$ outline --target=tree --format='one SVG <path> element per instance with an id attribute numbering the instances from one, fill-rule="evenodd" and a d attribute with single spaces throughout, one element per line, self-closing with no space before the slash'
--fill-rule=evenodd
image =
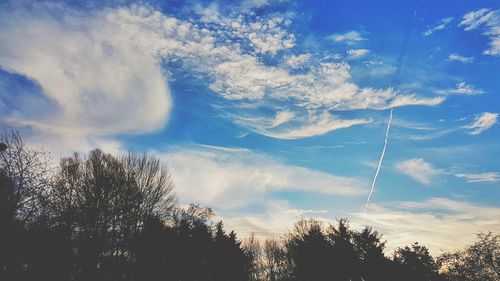
<path id="1" fill-rule="evenodd" d="M 332 247 L 327 238 L 323 230 L 322 225 L 319 221 L 311 220 L 307 221 L 303 220 L 295 224 L 294 230 L 286 236 L 285 245 L 286 253 L 292 267 L 292 280 L 300 281 L 315 280 L 319 281 L 324 280 L 331 280 L 334 275 L 332 260 Z"/>
<path id="2" fill-rule="evenodd" d="M 337 221 L 337 225 L 330 225 L 328 229 L 328 237 L 332 246 L 333 258 L 332 262 L 336 268 L 335 274 L 331 280 L 344 280 L 359 279 L 359 267 L 360 265 L 355 251 L 354 238 L 355 232 L 349 229 L 349 222 L 345 219 L 341 219 Z"/>
<path id="3" fill-rule="evenodd" d="M 389 260 L 384 255 L 385 241 L 382 241 L 382 236 L 377 231 L 373 231 L 371 227 L 365 227 L 362 231 L 354 232 L 353 239 L 354 249 L 358 260 L 359 268 L 358 270 L 361 271 L 361 277 L 366 280 L 388 280 L 389 277 L 388 272 Z"/>
<path id="4" fill-rule="evenodd" d="M 215 232 L 213 240 L 214 246 L 210 262 L 211 276 L 211 280 L 226 281 L 240 280 L 243 281 L 249 280 L 249 262 L 241 246 L 241 242 L 237 240 L 235 232 L 233 230 L 228 234 L 225 233 L 222 222 L 218 222 L 215 227 Z"/>
<path id="5" fill-rule="evenodd" d="M 438 267 L 434 259 L 430 254 L 427 248 L 416 243 L 415 243 L 410 246 L 412 247 L 406 246 L 403 248 L 399 248 L 394 252 L 393 260 L 396 266 L 395 270 L 396 280 L 401 280 L 428 281 L 439 280 Z"/>
<path id="6" fill-rule="evenodd" d="M 0 168 L 6 177 L 10 180 L 12 189 L 10 191 L 9 197 L 6 197 L 2 200 L 9 200 L 8 205 L 15 214 L 16 220 L 28 223 L 36 219 L 42 212 L 46 211 L 47 196 L 47 192 L 51 182 L 52 168 L 50 154 L 40 149 L 34 149 L 26 146 L 18 132 L 13 129 L 5 129 L 3 133 L 0 137 L 0 142 L 4 143 L 7 148 L 0 153 Z"/>
<path id="7" fill-rule="evenodd" d="M 145 154 L 138 154 L 131 152 L 122 157 L 116 157 L 96 149 L 91 151 L 84 160 L 77 153 L 71 157 L 61 159 L 60 170 L 54 187 L 51 191 L 50 207 L 56 220 L 69 238 L 77 241 L 77 260 L 82 280 L 99 280 L 103 278 L 110 280 L 121 280 L 128 269 L 128 264 L 133 261 L 129 251 L 129 243 L 144 226 L 145 221 L 152 217 L 166 218 L 172 210 L 175 202 L 171 177 L 167 170 L 160 165 L 158 158 Z"/>
<path id="8" fill-rule="evenodd" d="M 477 236 L 477 241 L 463 250 L 452 253 L 446 253 L 438 258 L 438 263 L 441 270 L 446 276 L 447 280 L 454 281 L 496 281 L 500 280 L 500 235 L 491 233 L 479 233 Z"/>
<path id="9" fill-rule="evenodd" d="M 0 152 L 0 271 L 0 280 L 22 280 L 28 277 L 28 272 L 37 267 L 40 268 L 41 263 L 34 257 L 39 253 L 29 246 L 29 242 L 36 238 L 41 243 L 45 245 L 47 236 L 39 236 L 33 231 L 41 220 L 47 216 L 47 192 L 51 183 L 51 173 L 50 156 L 44 151 L 30 148 L 23 142 L 21 136 L 14 130 L 6 129 L 0 137 L 0 141 L 6 149 Z M 50 257 L 44 261 L 52 261 Z M 38 279 L 43 281 L 43 276 Z"/>
<path id="10" fill-rule="evenodd" d="M 259 281 L 264 278 L 263 269 L 263 263 L 264 265 L 263 256 L 263 249 L 260 242 L 252 232 L 251 236 L 244 240 L 242 244 L 242 247 L 248 262 L 249 270 L 249 281 Z"/>
<path id="11" fill-rule="evenodd" d="M 292 268 L 285 249 L 281 242 L 275 239 L 270 239 L 265 241 L 264 246 L 263 270 L 264 280 L 269 281 L 277 281 L 290 280 L 292 275 Z"/>

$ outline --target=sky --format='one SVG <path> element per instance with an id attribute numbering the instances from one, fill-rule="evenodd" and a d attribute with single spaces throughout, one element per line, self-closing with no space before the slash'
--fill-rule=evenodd
<path id="1" fill-rule="evenodd" d="M 17 128 L 29 144 L 49 150 L 56 158 L 98 147 L 112 154 L 130 150 L 155 152 L 171 172 L 181 204 L 196 203 L 213 209 L 218 217 L 243 237 L 253 234 L 261 238 L 282 236 L 300 218 L 313 218 L 331 222 L 347 216 L 355 229 L 368 225 L 384 234 L 389 251 L 418 240 L 436 253 L 455 249 L 473 241 L 477 232 L 500 232 L 500 127 L 498 123 L 500 108 L 500 5 L 497 1 L 478 0 L 402 1 L 295 1 L 291 0 L 129 1 L 8 1 L 0 1 L 0 126 Z M 365 214 L 365 204 L 382 151 L 391 108 L 393 113 L 385 156 Z"/>

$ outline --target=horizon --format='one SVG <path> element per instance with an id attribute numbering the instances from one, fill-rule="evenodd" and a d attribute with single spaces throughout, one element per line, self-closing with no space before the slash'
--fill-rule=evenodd
<path id="1" fill-rule="evenodd" d="M 473 242 L 479 232 L 500 232 L 500 157 L 499 139 L 500 84 L 497 77 L 500 70 L 500 7 L 491 1 L 445 1 L 438 3 L 419 1 L 384 1 L 378 4 L 367 1 L 218 0 L 204 1 L 67 1 L 4 1 L 0 6 L 0 125 L 18 129 L 28 144 L 48 150 L 57 158 L 77 152 L 84 153 L 95 147 L 114 154 L 130 150 L 155 153 L 169 169 L 181 204 L 195 203 L 214 210 L 217 218 L 243 239 L 253 233 L 259 238 L 280 237 L 300 218 L 310 218 L 332 222 L 347 217 L 355 230 L 369 225 L 385 236 L 388 252 L 415 242 L 426 245 L 433 254 L 459 249 Z M 379 173 L 368 205 L 367 200 L 378 167 Z"/>

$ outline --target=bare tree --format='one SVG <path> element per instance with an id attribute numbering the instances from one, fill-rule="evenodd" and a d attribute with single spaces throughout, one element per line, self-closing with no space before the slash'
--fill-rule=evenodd
<path id="1" fill-rule="evenodd" d="M 77 154 L 61 160 L 59 173 L 51 195 L 51 209 L 59 222 L 64 225 L 69 236 L 73 237 L 80 243 L 78 252 L 81 258 L 82 272 L 87 273 L 84 278 L 96 280 L 105 273 L 107 279 L 120 279 L 126 268 L 126 264 L 132 260 L 129 251 L 129 243 L 142 228 L 146 220 L 151 217 L 167 218 L 176 203 L 171 176 L 166 168 L 162 167 L 158 159 L 147 154 L 139 154 L 131 152 L 121 157 L 116 157 L 96 149 L 90 152 L 84 160 Z M 97 270 L 104 267 L 112 270 L 104 273 Z"/>
<path id="2" fill-rule="evenodd" d="M 21 221 L 26 222 L 31 221 L 37 217 L 46 210 L 47 204 L 47 195 L 51 179 L 53 167 L 51 164 L 50 154 L 40 149 L 29 148 L 23 141 L 19 133 L 13 129 L 5 129 L 3 133 L 0 137 L 0 142 L 6 145 L 6 149 L 0 153 L 0 168 L 3 172 L 12 182 L 12 195 L 10 203 L 15 211 L 16 218 Z"/>
<path id="3" fill-rule="evenodd" d="M 264 242 L 263 255 L 263 273 L 264 277 L 263 280 L 269 281 L 273 281 L 290 280 L 292 268 L 291 264 L 287 256 L 287 253 L 283 244 L 281 241 L 274 239 L 269 239 Z"/>
<path id="4" fill-rule="evenodd" d="M 261 244 L 252 232 L 251 236 L 245 239 L 242 244 L 245 254 L 248 259 L 250 268 L 250 281 L 258 281 L 263 280 L 264 276 L 263 275 L 263 250 Z"/>

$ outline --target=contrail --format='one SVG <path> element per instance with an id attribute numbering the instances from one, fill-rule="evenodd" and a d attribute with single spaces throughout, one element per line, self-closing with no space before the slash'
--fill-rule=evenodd
<path id="1" fill-rule="evenodd" d="M 399 84 L 399 80 L 402 68 L 404 64 L 404 60 L 409 42 L 414 23 L 415 18 L 417 14 L 417 6 L 415 6 L 412 17 L 410 18 L 410 22 L 409 27 L 406 31 L 406 33 L 403 41 L 402 50 L 399 58 L 397 67 L 396 72 L 394 76 L 394 85 Z M 369 195 L 368 196 L 363 214 L 366 214 L 367 209 L 372 195 L 374 190 L 379 173 L 382 165 L 386 150 L 388 142 L 389 131 L 391 126 L 393 114 L 394 107 L 391 107 L 390 111 L 389 120 L 387 124 L 383 149 L 377 166 L 376 172 L 373 179 Z"/>
<path id="2" fill-rule="evenodd" d="M 383 148 L 374 177 L 371 185 L 371 189 L 365 205 L 364 214 L 366 214 L 370 199 L 373 193 L 377 178 L 380 171 L 385 154 L 386 148 L 387 148 L 389 132 L 392 121 L 393 113 L 394 108 L 393 107 L 390 109 L 389 122 L 388 120 L 385 136 L 384 144 Z"/>

